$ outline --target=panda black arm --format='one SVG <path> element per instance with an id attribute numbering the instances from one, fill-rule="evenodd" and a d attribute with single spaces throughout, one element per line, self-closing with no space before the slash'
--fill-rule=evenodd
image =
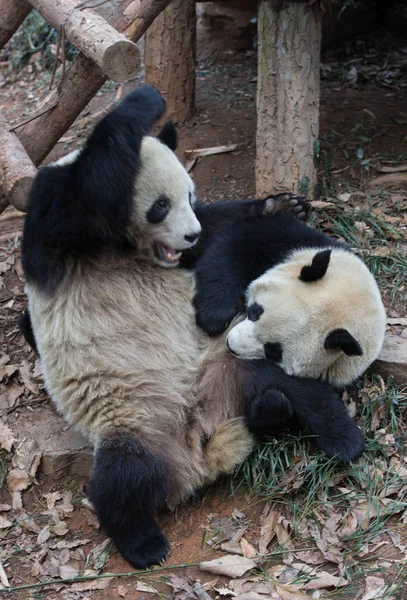
<path id="1" fill-rule="evenodd" d="M 159 92 L 148 85 L 132 92 L 96 126 L 83 149 L 70 164 L 53 165 L 40 169 L 30 193 L 22 247 L 22 262 L 27 279 L 35 282 L 48 291 L 52 291 L 62 279 L 69 262 L 82 256 L 88 256 L 103 246 L 121 248 L 125 242 L 133 205 L 134 183 L 140 164 L 140 149 L 142 140 L 165 110 L 165 103 Z"/>
<path id="2" fill-rule="evenodd" d="M 246 410 L 249 429 L 258 434 L 260 425 L 262 434 L 273 434 L 276 430 L 264 431 L 264 420 L 274 425 L 275 416 L 282 421 L 282 417 L 289 419 L 291 409 L 300 428 L 316 436 L 315 441 L 328 457 L 336 457 L 339 461 L 347 463 L 355 461 L 363 454 L 365 447 L 361 432 L 349 415 L 337 391 L 328 383 L 318 380 L 290 376 L 277 366 L 265 360 L 242 360 L 243 393 L 246 403 Z M 258 415 L 261 415 L 263 423 L 259 423 Z M 269 394 L 271 382 L 273 394 Z M 283 403 L 284 397 L 288 402 Z"/>
<path id="3" fill-rule="evenodd" d="M 208 248 L 197 262 L 195 270 L 196 287 L 195 305 L 198 323 L 209 335 L 217 335 L 224 331 L 241 309 L 245 291 L 250 283 L 266 271 L 285 259 L 289 252 L 297 248 L 314 247 L 341 246 L 324 234 L 310 227 L 290 214 L 280 212 L 275 215 L 252 219 L 230 225 L 214 237 Z"/>
<path id="4" fill-rule="evenodd" d="M 291 212 L 299 218 L 305 218 L 308 211 L 309 205 L 304 197 L 288 193 L 270 195 L 262 199 L 257 199 L 230 201 L 221 201 L 209 204 L 197 204 L 194 209 L 197 217 L 202 227 L 202 232 L 198 243 L 192 248 L 184 252 L 180 264 L 185 268 L 192 268 L 197 260 L 206 250 L 216 235 L 230 225 L 250 219 L 273 215 L 282 211 Z"/>

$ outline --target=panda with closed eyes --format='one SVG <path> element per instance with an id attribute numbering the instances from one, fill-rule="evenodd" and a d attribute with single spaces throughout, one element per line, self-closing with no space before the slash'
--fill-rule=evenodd
<path id="1" fill-rule="evenodd" d="M 168 543 L 156 520 L 157 512 L 165 506 L 173 507 L 203 485 L 213 481 L 222 473 L 230 473 L 252 451 L 256 422 L 251 407 L 273 398 L 272 420 L 268 433 L 286 422 L 287 401 L 301 424 L 315 434 L 317 442 L 327 454 L 349 462 L 363 453 L 363 438 L 330 384 L 316 379 L 291 377 L 270 360 L 242 360 L 227 350 L 226 333 L 212 338 L 197 325 L 193 300 L 195 293 L 194 267 L 220 232 L 234 226 L 250 227 L 271 219 L 263 216 L 270 201 L 260 200 L 201 205 L 195 203 L 194 184 L 174 154 L 176 139 L 172 125 L 164 126 L 156 139 L 148 134 L 164 112 L 166 103 L 155 89 L 146 85 L 130 94 L 98 124 L 81 151 L 39 171 L 30 195 L 21 251 L 30 310 L 21 323 L 27 334 L 31 328 L 41 359 L 46 387 L 57 410 L 89 439 L 94 447 L 94 464 L 87 490 L 101 525 L 125 558 L 137 569 L 160 563 L 168 553 Z"/>

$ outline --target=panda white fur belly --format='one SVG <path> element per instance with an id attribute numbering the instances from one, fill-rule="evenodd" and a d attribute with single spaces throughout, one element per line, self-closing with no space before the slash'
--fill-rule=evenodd
<path id="1" fill-rule="evenodd" d="M 43 367 L 47 389 L 59 412 L 93 442 L 95 450 L 94 468 L 87 488 L 101 524 L 125 558 L 137 569 L 162 562 L 168 551 L 168 544 L 155 519 L 157 511 L 166 505 L 174 505 L 199 486 L 233 470 L 249 453 L 254 442 L 245 420 L 250 418 L 250 402 L 270 389 L 291 401 L 328 455 L 354 461 L 364 450 L 359 430 L 347 414 L 336 392 L 327 384 L 311 379 L 293 379 L 268 361 L 240 361 L 227 351 L 225 334 L 214 340 L 198 329 L 193 309 L 194 281 L 190 273 L 172 268 L 178 265 L 181 252 L 194 251 L 200 225 L 196 215 L 215 229 L 245 216 L 263 215 L 265 201 L 249 201 L 193 208 L 194 190 L 192 181 L 175 156 L 172 128 L 165 126 L 157 139 L 146 136 L 166 107 L 158 91 L 146 86 L 132 93 L 97 126 L 83 150 L 58 165 L 40 169 L 31 193 L 24 232 L 22 255 L 32 324 Z M 307 416 L 317 411 L 318 421 Z"/>

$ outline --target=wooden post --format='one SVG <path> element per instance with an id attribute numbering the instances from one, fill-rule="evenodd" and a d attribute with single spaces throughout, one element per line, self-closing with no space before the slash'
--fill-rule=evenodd
<path id="1" fill-rule="evenodd" d="M 115 81 L 126 81 L 139 70 L 141 61 L 139 48 L 105 21 L 98 13 L 89 9 L 77 9 L 75 0 L 30 0 L 31 4 L 35 7 L 42 16 L 58 30 L 63 27 L 66 38 L 84 54 L 93 60 L 109 78 Z"/>
<path id="2" fill-rule="evenodd" d="M 41 108 L 41 112 L 54 106 L 53 108 L 36 119 L 25 125 L 18 132 L 18 136 L 35 165 L 39 165 L 89 102 L 106 80 L 106 76 L 102 73 L 101 69 L 81 53 L 75 60 L 67 73 L 63 84 L 47 101 Z M 170 0 L 129 0 L 125 9 L 112 23 L 115 28 L 122 31 L 132 39 L 136 43 L 145 32 L 159 13 L 169 4 Z"/>
<path id="3" fill-rule="evenodd" d="M 30 3 L 25 0 L 0 0 L 0 48 L 2 48 L 13 35 L 22 22 L 28 15 L 32 9 Z"/>
<path id="4" fill-rule="evenodd" d="M 258 70 L 257 115 L 256 196 L 260 197 L 279 190 L 315 194 L 316 172 L 314 162 L 314 143 L 319 133 L 320 63 L 321 22 L 316 20 L 313 13 L 305 3 L 282 2 L 278 0 L 261 0 L 259 4 L 258 23 Z"/>
<path id="5" fill-rule="evenodd" d="M 182 123 L 193 115 L 195 107 L 195 78 L 196 56 L 196 25 L 195 0 L 173 0 L 169 6 L 159 15 L 147 32 L 145 42 L 145 81 L 160 90 L 166 100 L 168 115 L 177 123 Z"/>
<path id="6" fill-rule="evenodd" d="M 19 210 L 26 211 L 26 204 L 29 191 L 36 174 L 36 169 L 16 135 L 9 131 L 9 127 L 4 117 L 0 113 L 0 172 L 1 176 L 0 201 L 0 213 L 4 210 L 9 203 L 16 207 Z"/>

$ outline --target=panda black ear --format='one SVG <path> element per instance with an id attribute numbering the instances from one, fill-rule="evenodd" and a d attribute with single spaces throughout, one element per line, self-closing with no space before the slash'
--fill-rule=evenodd
<path id="1" fill-rule="evenodd" d="M 316 281 L 320 279 L 325 275 L 329 265 L 331 253 L 331 249 L 327 249 L 319 252 L 313 257 L 311 265 L 306 266 L 302 268 L 299 278 L 305 282 L 312 282 Z"/>
<path id="2" fill-rule="evenodd" d="M 168 120 L 164 125 L 157 137 L 158 139 L 173 151 L 177 150 L 178 141 L 177 136 L 177 132 L 174 124 L 172 120 Z"/>
<path id="3" fill-rule="evenodd" d="M 343 351 L 347 356 L 363 356 L 363 351 L 358 341 L 352 336 L 348 330 L 344 329 L 337 329 L 330 332 L 325 340 L 324 345 L 325 349 L 339 349 Z"/>

